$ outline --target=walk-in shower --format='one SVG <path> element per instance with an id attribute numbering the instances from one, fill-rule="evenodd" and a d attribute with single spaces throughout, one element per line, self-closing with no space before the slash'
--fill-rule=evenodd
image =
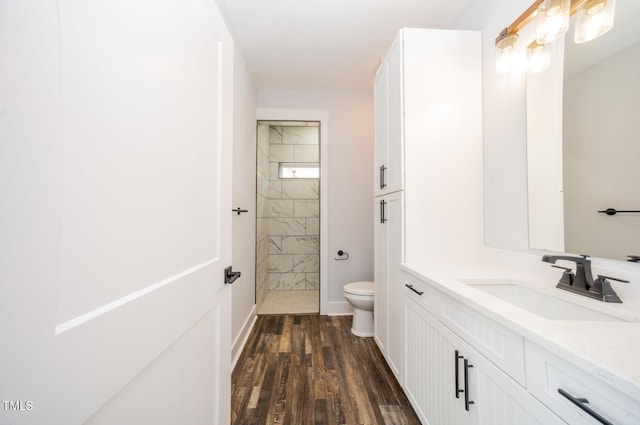
<path id="1" fill-rule="evenodd" d="M 320 264 L 320 144 L 320 126 L 318 122 L 259 121 L 257 134 L 256 255 L 256 303 L 259 314 L 312 313 L 319 311 Z"/>

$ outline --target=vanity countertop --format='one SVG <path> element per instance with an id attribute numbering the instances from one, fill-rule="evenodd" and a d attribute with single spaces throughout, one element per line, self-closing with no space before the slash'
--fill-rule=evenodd
<path id="1" fill-rule="evenodd" d="M 550 320 L 529 312 L 463 283 L 464 280 L 516 280 L 547 289 L 555 289 L 555 282 L 529 275 L 519 273 L 487 263 L 478 262 L 469 264 L 434 264 L 402 265 L 403 270 L 423 278 L 435 284 L 437 288 L 446 294 L 520 334 L 525 338 L 562 358 L 602 380 L 636 400 L 640 400 L 640 362 L 635 358 L 640 352 L 640 322 L 622 322 Z M 580 297 L 576 301 L 584 305 L 590 305 L 597 309 L 634 316 L 640 321 L 640 315 L 631 305 L 604 303 L 557 289 L 559 298 Z"/>

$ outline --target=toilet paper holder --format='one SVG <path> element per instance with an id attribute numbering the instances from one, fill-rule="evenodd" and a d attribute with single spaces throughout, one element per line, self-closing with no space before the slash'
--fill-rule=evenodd
<path id="1" fill-rule="evenodd" d="M 346 256 L 346 258 L 334 258 L 334 260 L 340 261 L 344 261 L 349 259 L 349 254 L 346 252 L 342 250 L 338 250 L 337 253 L 338 256 L 341 257 Z"/>

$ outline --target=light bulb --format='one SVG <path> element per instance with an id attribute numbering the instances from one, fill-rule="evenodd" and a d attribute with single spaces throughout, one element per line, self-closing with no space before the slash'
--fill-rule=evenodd
<path id="1" fill-rule="evenodd" d="M 528 53 L 527 64 L 528 72 L 532 74 L 541 72 L 545 70 L 549 67 L 550 63 L 550 56 L 548 50 L 545 46 L 537 43 L 535 41 L 528 46 Z"/>
<path id="2" fill-rule="evenodd" d="M 536 39 L 539 44 L 546 44 L 560 37 L 568 30 L 571 5 L 571 0 L 546 0 L 537 8 L 537 20 Z"/>
<path id="3" fill-rule="evenodd" d="M 576 26 L 574 40 L 577 43 L 584 43 L 599 37 L 607 32 L 613 27 L 615 11 L 615 0 L 588 0 L 578 8 L 576 22 Z"/>
<path id="4" fill-rule="evenodd" d="M 505 29 L 496 42 L 496 72 L 499 74 L 506 74 L 512 71 L 517 64 L 518 58 L 515 50 L 515 44 L 518 38 L 518 34 L 507 34 Z"/>

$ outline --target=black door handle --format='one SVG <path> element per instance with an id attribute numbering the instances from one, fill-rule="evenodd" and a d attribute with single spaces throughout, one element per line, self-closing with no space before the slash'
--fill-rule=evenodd
<path id="1" fill-rule="evenodd" d="M 249 211 L 245 209 L 242 209 L 239 207 L 235 209 L 232 209 L 233 212 L 237 213 L 237 215 L 240 215 L 241 213 L 245 213 Z"/>
<path id="2" fill-rule="evenodd" d="M 227 284 L 231 284 L 241 276 L 241 272 L 236 272 L 232 271 L 232 266 L 228 266 L 230 267 L 225 268 L 224 273 L 225 271 L 225 276 L 224 283 Z"/>

